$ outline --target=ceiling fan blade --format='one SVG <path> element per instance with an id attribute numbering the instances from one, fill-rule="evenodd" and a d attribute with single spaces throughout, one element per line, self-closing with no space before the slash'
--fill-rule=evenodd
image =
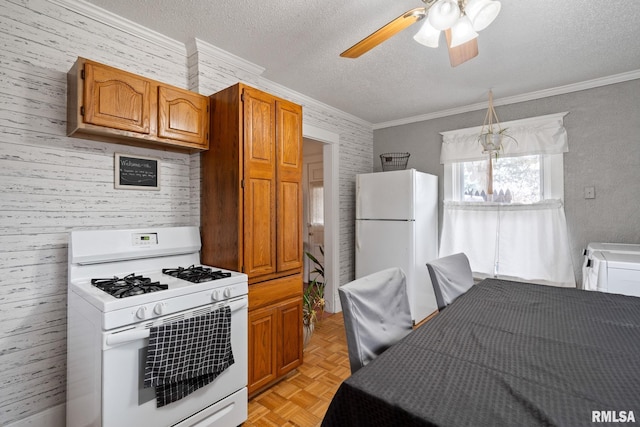
<path id="1" fill-rule="evenodd" d="M 373 33 L 340 54 L 341 57 L 352 58 L 356 58 L 367 52 L 381 43 L 424 17 L 426 10 L 424 7 L 419 7 L 406 12 L 402 15 L 390 22 Z"/>
<path id="2" fill-rule="evenodd" d="M 451 66 L 455 67 L 477 56 L 478 54 L 478 50 L 477 37 L 464 44 L 454 47 L 450 47 L 451 41 L 451 32 L 449 28 L 445 32 L 448 46 Z"/>

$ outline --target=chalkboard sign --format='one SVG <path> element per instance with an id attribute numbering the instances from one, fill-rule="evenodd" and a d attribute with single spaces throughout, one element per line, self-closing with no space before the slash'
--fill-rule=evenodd
<path id="1" fill-rule="evenodd" d="M 153 190 L 159 190 L 160 175 L 159 160 L 151 158 L 138 156 L 134 157 L 117 153 L 115 155 L 115 188 L 122 189 Z"/>

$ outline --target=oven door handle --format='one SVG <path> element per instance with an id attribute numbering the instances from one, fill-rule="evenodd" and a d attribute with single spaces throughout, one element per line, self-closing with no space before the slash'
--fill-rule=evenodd
<path id="1" fill-rule="evenodd" d="M 111 334 L 106 337 L 106 346 L 112 346 L 124 343 L 138 340 L 148 338 L 150 334 L 150 328 L 146 328 L 144 329 L 137 329 Z M 248 300 L 246 297 L 231 302 L 227 304 L 229 306 L 232 313 L 248 306 Z M 217 309 L 223 307 L 221 306 L 215 308 Z"/>
<path id="2" fill-rule="evenodd" d="M 110 335 L 106 337 L 106 343 L 108 346 L 112 346 L 124 343 L 138 340 L 148 338 L 150 334 L 150 329 L 141 329 L 139 330 L 134 330 L 122 332 Z"/>

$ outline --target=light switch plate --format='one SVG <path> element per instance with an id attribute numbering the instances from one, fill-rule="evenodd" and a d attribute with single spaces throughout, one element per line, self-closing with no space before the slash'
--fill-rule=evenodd
<path id="1" fill-rule="evenodd" d="M 584 198 L 587 199 L 595 199 L 595 187 L 591 186 L 589 187 L 585 187 L 584 190 Z"/>

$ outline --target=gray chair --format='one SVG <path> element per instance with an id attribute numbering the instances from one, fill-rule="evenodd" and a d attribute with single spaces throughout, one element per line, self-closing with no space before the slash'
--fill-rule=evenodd
<path id="1" fill-rule="evenodd" d="M 350 365 L 352 374 L 365 365 L 412 331 L 412 321 L 409 302 L 406 287 L 406 278 L 404 272 L 398 268 L 390 268 L 363 277 L 341 286 L 338 290 L 343 312 L 347 341 Z"/>
<path id="2" fill-rule="evenodd" d="M 428 262 L 427 266 L 436 298 L 437 306 L 440 311 L 450 304 L 457 298 L 471 288 L 474 283 L 471 269 L 467 256 L 463 253 L 460 253 L 441 258 Z"/>

